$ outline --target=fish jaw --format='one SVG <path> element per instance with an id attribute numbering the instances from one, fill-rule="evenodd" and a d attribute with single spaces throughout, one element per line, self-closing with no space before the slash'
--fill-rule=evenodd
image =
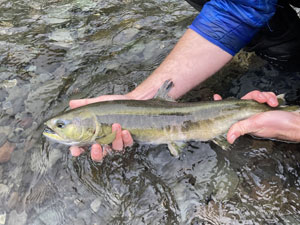
<path id="1" fill-rule="evenodd" d="M 79 142 L 68 140 L 67 140 L 56 133 L 47 127 L 43 132 L 43 135 L 51 140 L 62 144 L 71 146 L 72 145 L 78 145 L 79 143 Z"/>

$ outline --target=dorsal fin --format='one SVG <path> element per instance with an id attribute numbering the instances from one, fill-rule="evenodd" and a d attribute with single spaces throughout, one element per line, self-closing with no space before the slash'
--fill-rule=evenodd
<path id="1" fill-rule="evenodd" d="M 171 98 L 168 94 L 170 91 L 174 86 L 173 82 L 170 80 L 166 80 L 157 92 L 155 96 L 154 95 L 154 99 L 157 99 L 162 100 L 175 102 L 175 100 Z"/>
<path id="2" fill-rule="evenodd" d="M 276 96 L 278 101 L 280 107 L 281 106 L 286 105 L 285 94 L 281 94 Z"/>

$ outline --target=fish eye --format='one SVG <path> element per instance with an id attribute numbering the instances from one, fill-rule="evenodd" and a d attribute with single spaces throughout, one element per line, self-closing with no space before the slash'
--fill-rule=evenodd
<path id="1" fill-rule="evenodd" d="M 66 124 L 65 123 L 64 121 L 60 120 L 59 119 L 56 123 L 56 126 L 59 128 L 64 128 Z"/>

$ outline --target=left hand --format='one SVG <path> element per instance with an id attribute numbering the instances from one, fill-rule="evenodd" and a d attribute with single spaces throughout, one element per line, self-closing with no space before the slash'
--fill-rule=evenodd
<path id="1" fill-rule="evenodd" d="M 273 138 L 283 140 L 300 142 L 300 113 L 281 111 L 280 110 L 274 111 L 276 110 L 257 114 L 245 120 L 240 121 L 234 124 L 229 130 L 227 134 L 227 141 L 232 144 L 238 137 L 247 134 L 251 134 L 255 136 L 267 138 Z M 245 95 L 242 99 L 251 99 L 256 101 L 260 103 L 266 103 L 271 106 L 275 107 L 279 104 L 275 94 L 271 92 L 252 91 Z M 222 100 L 221 96 L 218 95 L 214 95 L 214 100 Z"/>

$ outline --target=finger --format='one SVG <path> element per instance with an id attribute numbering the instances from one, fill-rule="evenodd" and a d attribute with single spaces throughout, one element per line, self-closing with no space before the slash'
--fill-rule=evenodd
<path id="1" fill-rule="evenodd" d="M 267 99 L 266 103 L 267 101 L 267 104 L 273 107 L 279 106 L 278 105 L 279 103 L 278 102 L 277 95 L 276 97 L 275 93 L 271 92 L 263 92 L 264 96 L 265 95 Z"/>
<path id="2" fill-rule="evenodd" d="M 267 100 L 266 96 L 263 94 L 264 93 L 257 90 L 253 90 L 255 91 L 252 91 L 247 94 L 240 99 L 253 100 L 254 100 L 260 103 L 265 103 Z"/>
<path id="3" fill-rule="evenodd" d="M 99 144 L 93 144 L 91 148 L 91 156 L 92 160 L 98 162 L 102 161 L 102 160 L 105 156 L 107 154 L 106 150 L 105 153 L 102 149 L 101 145 Z"/>
<path id="4" fill-rule="evenodd" d="M 251 119 L 247 119 L 238 122 L 233 125 L 232 125 L 227 134 L 227 141 L 232 144 L 233 144 L 236 139 L 241 136 L 249 133 L 253 133 L 257 131 L 257 130 L 255 127 L 255 122 Z"/>
<path id="5" fill-rule="evenodd" d="M 84 152 L 84 149 L 77 146 L 71 146 L 69 149 L 71 153 L 72 156 L 77 157 Z"/>
<path id="6" fill-rule="evenodd" d="M 127 99 L 127 97 L 123 95 L 103 95 L 105 96 L 100 96 L 95 98 L 81 99 L 75 100 L 71 100 L 69 103 L 70 108 L 74 109 L 75 108 L 83 106 L 89 104 L 97 102 L 106 101 L 118 100 L 122 100 Z"/>
<path id="7" fill-rule="evenodd" d="M 123 143 L 125 147 L 128 147 L 133 145 L 133 139 L 130 133 L 128 132 L 130 131 L 124 130 L 120 133 L 122 134 Z"/>
<path id="8" fill-rule="evenodd" d="M 266 103 L 271 106 L 274 107 L 276 107 L 278 105 L 278 101 L 276 95 L 272 92 L 261 92 L 257 90 L 250 92 L 241 98 L 243 99 L 254 100 L 260 103 Z"/>
<path id="9" fill-rule="evenodd" d="M 112 143 L 112 148 L 115 150 L 119 151 L 123 150 L 123 143 L 121 131 L 121 125 L 119 124 L 113 124 L 112 127 L 112 132 L 116 132 L 116 137 L 114 141 Z"/>
<path id="10" fill-rule="evenodd" d="M 222 97 L 220 95 L 216 94 L 214 94 L 213 97 L 215 101 L 222 100 Z"/>

